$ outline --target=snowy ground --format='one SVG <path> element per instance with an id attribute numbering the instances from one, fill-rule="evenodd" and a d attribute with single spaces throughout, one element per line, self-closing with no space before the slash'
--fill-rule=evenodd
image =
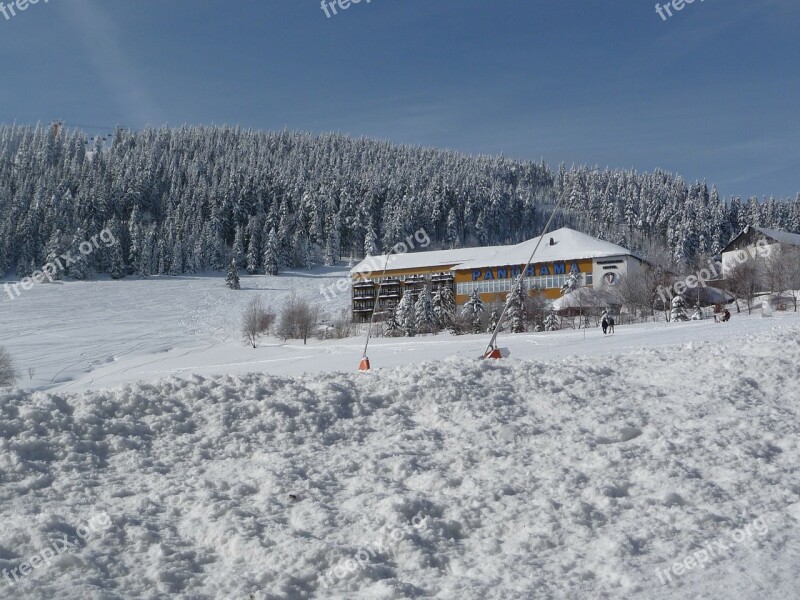
<path id="1" fill-rule="evenodd" d="M 154 278 L 146 280 L 95 281 L 36 286 L 12 301 L 0 293 L 0 346 L 5 346 L 16 360 L 23 388 L 54 391 L 82 391 L 147 380 L 154 381 L 169 376 L 241 374 L 256 372 L 283 375 L 356 370 L 363 348 L 363 338 L 301 342 L 265 338 L 256 350 L 243 344 L 239 332 L 242 308 L 254 294 L 260 294 L 276 313 L 292 292 L 320 305 L 323 320 L 331 321 L 349 309 L 349 291 L 326 300 L 319 291 L 321 285 L 327 288 L 346 275 L 346 269 L 325 269 L 277 276 L 242 277 L 243 291 L 229 291 L 220 275 L 202 277 Z M 775 320 L 734 314 L 733 322 L 722 326 L 709 321 L 680 324 L 659 323 L 617 327 L 616 336 L 605 337 L 599 329 L 501 336 L 501 344 L 510 348 L 514 359 L 545 360 L 587 355 L 594 362 L 606 355 L 634 352 L 643 347 L 663 347 L 691 341 L 707 341 L 723 344 L 773 327 L 800 321 L 796 313 L 776 313 Z M 488 335 L 452 337 L 445 333 L 434 337 L 372 340 L 369 354 L 374 367 L 391 367 L 454 356 L 469 358 L 483 354 Z"/>
<path id="2" fill-rule="evenodd" d="M 445 599 L 612 598 L 785 599 L 800 596 L 800 318 L 790 313 L 767 319 L 734 315 L 732 323 L 653 324 L 618 328 L 615 336 L 571 331 L 503 337 L 513 356 L 505 361 L 477 361 L 486 337 L 378 340 L 369 355 L 378 369 L 369 374 L 354 373 L 362 349 L 358 341 L 279 345 L 275 340 L 256 350 L 244 348 L 234 330 L 249 292 L 231 293 L 212 277 L 42 286 L 0 307 L 0 343 L 37 372 L 29 385 L 49 391 L 20 390 L 0 395 L 0 598 L 83 598 L 390 599 L 428 597 Z M 247 278 L 247 287 L 271 285 L 270 298 L 317 293 L 319 280 L 337 278 L 337 272 L 314 272 L 307 278 Z M 143 379 L 116 389 L 93 389 Z"/>

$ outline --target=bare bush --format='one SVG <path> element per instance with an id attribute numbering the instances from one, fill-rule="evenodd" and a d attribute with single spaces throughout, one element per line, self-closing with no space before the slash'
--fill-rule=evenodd
<path id="1" fill-rule="evenodd" d="M 336 319 L 329 325 L 317 329 L 316 337 L 320 340 L 333 339 L 343 339 L 356 335 L 357 326 L 348 319 Z M 380 327 L 378 325 L 373 331 L 373 337 L 380 337 Z"/>
<path id="2" fill-rule="evenodd" d="M 765 272 L 770 290 L 779 295 L 786 293 L 792 295 L 795 313 L 798 309 L 798 296 L 800 296 L 800 248 L 788 246 L 783 246 L 778 250 L 773 252 L 765 261 Z"/>
<path id="3" fill-rule="evenodd" d="M 747 303 L 748 314 L 752 313 L 752 304 L 753 300 L 759 291 L 759 270 L 757 265 L 752 261 L 748 261 L 737 265 L 730 270 L 726 279 L 726 284 L 727 290 L 735 296 L 736 302 L 737 312 L 740 311 L 738 302 L 741 298 Z"/>
<path id="4" fill-rule="evenodd" d="M 10 354 L 2 347 L 0 347 L 0 388 L 12 386 L 17 382 L 17 373 L 14 367 Z"/>
<path id="5" fill-rule="evenodd" d="M 282 309 L 280 315 L 278 322 L 277 331 L 278 336 L 285 340 L 292 339 L 302 339 L 304 344 L 313 332 L 317 319 L 318 313 L 318 309 L 310 305 L 304 300 L 292 297 Z"/>
<path id="6" fill-rule="evenodd" d="M 254 297 L 248 303 L 243 313 L 241 333 L 245 341 L 255 349 L 261 336 L 268 332 L 275 320 L 275 315 L 266 309 L 260 297 Z"/>

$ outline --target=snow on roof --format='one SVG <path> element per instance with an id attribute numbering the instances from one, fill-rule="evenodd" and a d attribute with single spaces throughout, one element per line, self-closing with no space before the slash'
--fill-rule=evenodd
<path id="1" fill-rule="evenodd" d="M 534 262 L 553 262 L 582 259 L 634 255 L 631 251 L 618 245 L 597 239 L 588 235 L 569 228 L 562 228 L 545 235 L 534 257 Z M 530 257 L 540 238 L 538 237 L 513 246 L 500 247 L 498 252 L 484 254 L 472 260 L 457 265 L 454 269 L 462 270 L 511 265 L 524 265 Z M 551 238 L 554 243 L 550 243 Z"/>
<path id="2" fill-rule="evenodd" d="M 536 237 L 516 245 L 467 248 L 397 254 L 392 254 L 389 259 L 387 270 L 412 269 L 434 267 L 451 267 L 455 270 L 465 270 L 508 265 L 522 265 L 526 263 L 540 238 Z M 600 240 L 569 228 L 562 228 L 545 235 L 536 253 L 535 262 L 551 262 L 630 255 L 635 256 L 631 251 L 621 246 Z M 349 273 L 356 274 L 381 273 L 386 265 L 386 254 L 367 258 L 353 268 Z M 555 244 L 550 245 L 551 237 Z"/>
<path id="3" fill-rule="evenodd" d="M 791 233 L 780 230 L 757 227 L 752 227 L 757 231 L 771 238 L 780 243 L 789 245 L 800 246 L 800 234 Z"/>
<path id="4" fill-rule="evenodd" d="M 385 267 L 390 270 L 426 268 L 440 266 L 447 270 L 454 265 L 477 258 L 488 253 L 495 253 L 503 247 L 499 246 L 488 247 L 466 248 L 396 254 L 392 254 L 389 258 L 388 267 L 386 267 L 386 255 L 369 256 L 350 270 L 350 274 L 359 274 L 382 273 Z"/>
<path id="5" fill-rule="evenodd" d="M 581 309 L 598 308 L 603 308 L 622 305 L 620 299 L 611 292 L 602 288 L 595 288 L 581 287 L 566 294 L 553 302 L 553 310 L 558 311 L 577 308 Z"/>

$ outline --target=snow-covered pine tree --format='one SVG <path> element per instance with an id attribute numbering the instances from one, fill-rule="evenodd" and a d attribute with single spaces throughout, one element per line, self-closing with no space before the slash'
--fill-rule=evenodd
<path id="1" fill-rule="evenodd" d="M 451 327 L 455 318 L 456 306 L 451 286 L 443 283 L 437 290 L 433 297 L 433 307 L 436 318 L 437 324 L 440 329 L 446 329 Z"/>
<path id="2" fill-rule="evenodd" d="M 565 295 L 576 290 L 580 287 L 580 276 L 576 273 L 573 272 L 568 275 L 567 279 L 561 289 L 562 296 Z"/>
<path id="3" fill-rule="evenodd" d="M 118 243 L 111 246 L 109 250 L 110 252 L 110 261 L 109 272 L 112 279 L 116 280 L 124 278 L 125 274 L 125 266 L 121 244 Z M 140 264 L 142 254 L 140 253 L 137 260 Z M 140 245 L 144 241 L 140 240 Z"/>
<path id="4" fill-rule="evenodd" d="M 555 308 L 551 305 L 549 313 L 545 319 L 544 324 L 544 329 L 547 331 L 558 331 L 560 328 L 560 324 L 559 319 L 555 312 Z"/>
<path id="5" fill-rule="evenodd" d="M 140 277 L 145 277 L 150 276 L 153 272 L 157 271 L 157 265 L 154 264 L 154 255 L 156 248 L 156 240 L 155 224 L 148 227 L 145 235 L 141 255 L 139 268 L 136 274 Z"/>
<path id="6" fill-rule="evenodd" d="M 386 335 L 390 337 L 397 337 L 403 335 L 403 329 L 402 325 L 400 321 L 398 308 L 396 306 L 391 312 L 388 320 L 386 326 Z"/>
<path id="7" fill-rule="evenodd" d="M 130 241 L 128 264 L 132 267 L 134 273 L 140 272 L 141 268 L 141 257 L 144 241 L 145 231 L 142 214 L 138 205 L 134 205 L 128 224 L 128 230 Z"/>
<path id="8" fill-rule="evenodd" d="M 462 308 L 462 314 L 465 316 L 473 317 L 482 315 L 485 309 L 483 302 L 477 290 L 473 290 L 468 300 Z"/>
<path id="9" fill-rule="evenodd" d="M 366 257 L 376 255 L 378 251 L 377 237 L 371 223 L 366 228 L 364 244 L 364 252 Z"/>
<path id="10" fill-rule="evenodd" d="M 481 333 L 482 329 L 481 322 L 481 318 L 485 309 L 483 302 L 477 290 L 473 290 L 468 301 L 467 301 L 462 309 L 462 315 L 472 318 L 473 332 L 476 333 Z"/>
<path id="11" fill-rule="evenodd" d="M 67 269 L 67 274 L 70 278 L 78 280 L 86 279 L 89 275 L 89 270 L 86 258 L 80 251 L 80 244 L 86 240 L 82 229 L 78 228 L 69 247 L 70 254 L 74 262 Z"/>
<path id="12" fill-rule="evenodd" d="M 278 244 L 279 244 L 276 231 L 273 227 L 269 232 L 265 246 L 264 257 L 264 269 L 266 274 L 274 276 L 278 275 L 279 271 L 279 253 Z"/>
<path id="13" fill-rule="evenodd" d="M 498 323 L 499 317 L 497 310 L 492 310 L 487 329 L 487 333 L 493 333 L 496 328 Z"/>
<path id="14" fill-rule="evenodd" d="M 173 243 L 170 264 L 168 272 L 169 276 L 177 276 L 183 273 L 184 269 L 184 247 L 181 238 L 176 236 Z"/>
<path id="15" fill-rule="evenodd" d="M 415 318 L 418 330 L 423 333 L 428 333 L 435 332 L 437 328 L 437 318 L 435 313 L 431 296 L 428 286 L 424 285 L 415 305 Z"/>
<path id="16" fill-rule="evenodd" d="M 525 308 L 524 303 L 525 293 L 522 280 L 515 282 L 511 291 L 507 297 L 506 304 L 507 308 L 506 311 L 505 322 L 511 329 L 512 333 L 520 333 L 525 331 Z"/>
<path id="17" fill-rule="evenodd" d="M 232 258 L 230 265 L 229 264 L 226 280 L 226 284 L 230 289 L 235 290 L 239 290 L 241 289 L 237 263 L 235 258 Z"/>
<path id="18" fill-rule="evenodd" d="M 686 302 L 684 298 L 680 293 L 672 299 L 671 321 L 678 322 L 685 322 L 690 320 L 686 310 Z"/>
<path id="19" fill-rule="evenodd" d="M 62 242 L 62 234 L 60 230 L 55 230 L 49 239 L 46 248 L 45 263 L 47 264 L 58 265 L 61 261 L 61 255 L 64 254 L 64 248 Z M 52 279 L 61 281 L 63 273 L 61 269 L 57 268 L 52 273 Z"/>
<path id="20" fill-rule="evenodd" d="M 401 299 L 396 308 L 397 318 L 407 338 L 408 337 L 414 337 L 417 329 L 415 309 L 413 297 L 409 290 L 405 290 Z"/>
<path id="21" fill-rule="evenodd" d="M 240 225 L 238 225 L 235 230 L 234 240 L 232 250 L 232 255 L 233 259 L 236 263 L 237 268 L 242 267 L 246 265 L 244 245 L 244 228 Z"/>
<path id="22" fill-rule="evenodd" d="M 246 256 L 246 268 L 248 273 L 252 275 L 259 272 L 261 263 L 261 254 L 260 250 L 261 246 L 261 230 L 258 224 L 258 218 L 252 217 L 247 226 L 247 234 L 248 244 Z"/>

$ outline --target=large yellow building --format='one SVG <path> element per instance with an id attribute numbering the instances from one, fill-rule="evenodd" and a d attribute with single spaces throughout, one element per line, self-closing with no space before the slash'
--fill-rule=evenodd
<path id="1" fill-rule="evenodd" d="M 395 255 L 385 256 L 369 257 L 350 270 L 353 281 L 353 320 L 366 322 L 371 317 L 379 288 L 378 311 L 391 310 L 407 290 L 416 296 L 425 284 L 434 292 L 443 284 L 453 288 L 457 305 L 463 305 L 475 289 L 485 303 L 504 301 L 515 279 L 525 270 L 523 282 L 530 295 L 538 291 L 551 301 L 561 296 L 561 290 L 571 273 L 577 274 L 581 285 L 591 287 L 600 284 L 614 286 L 624 277 L 641 266 L 642 260 L 623 247 L 600 240 L 568 228 L 562 228 L 547 235 L 540 243 L 532 264 L 525 269 L 525 265 L 539 240 L 535 238 L 516 245 L 419 252 Z"/>

